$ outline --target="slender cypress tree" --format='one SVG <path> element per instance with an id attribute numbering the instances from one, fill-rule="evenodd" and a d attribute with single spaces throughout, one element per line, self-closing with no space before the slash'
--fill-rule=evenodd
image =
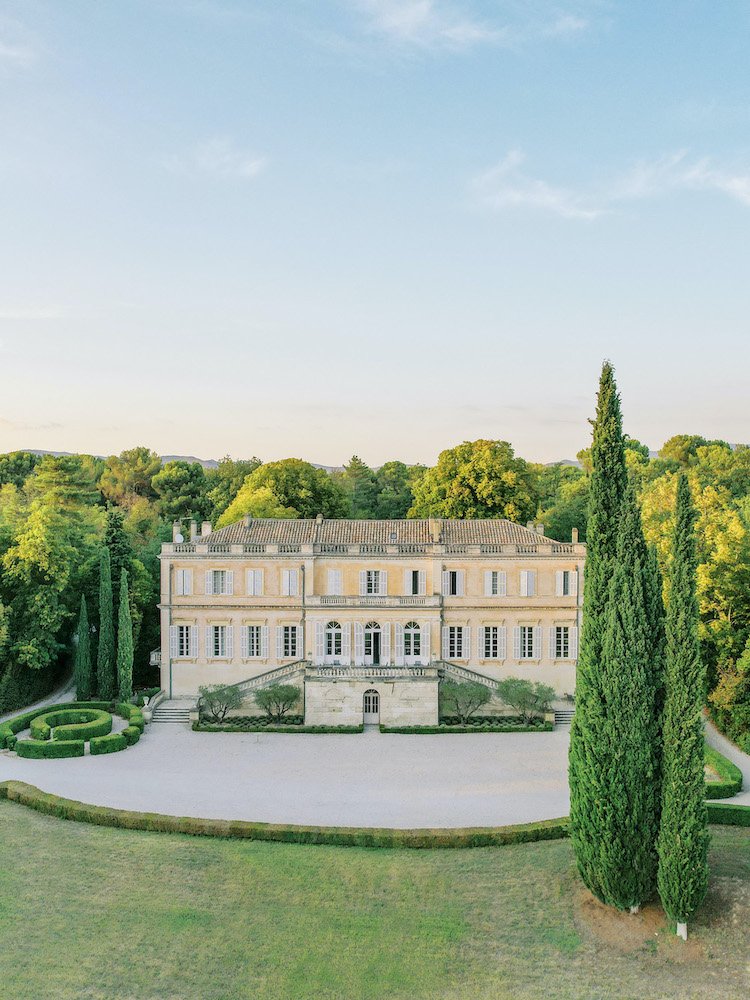
<path id="1" fill-rule="evenodd" d="M 113 700 L 116 692 L 114 626 L 113 617 L 113 603 L 110 556 L 109 550 L 106 546 L 101 549 L 100 562 L 99 620 L 99 632 L 97 656 L 97 686 L 99 698 L 105 701 Z"/>
<path id="2" fill-rule="evenodd" d="M 117 670 L 118 697 L 121 702 L 125 702 L 129 700 L 132 694 L 132 679 L 134 655 L 132 623 L 129 602 L 127 571 L 122 568 L 119 590 L 120 596 L 118 619 Z"/>
<path id="3" fill-rule="evenodd" d="M 631 483 L 622 504 L 617 553 L 610 589 L 605 632 L 599 668 L 604 701 L 601 721 L 597 784 L 601 796 L 599 817 L 601 822 L 599 853 L 589 887 L 601 900 L 620 909 L 636 909 L 655 893 L 657 865 L 656 844 L 659 825 L 659 750 L 655 679 L 651 661 L 652 643 L 643 559 L 648 558 L 635 491 Z"/>
<path id="4" fill-rule="evenodd" d="M 708 877 L 707 852 L 709 840 L 704 782 L 704 738 L 702 710 L 706 670 L 701 661 L 698 637 L 699 608 L 696 593 L 696 574 L 697 560 L 695 530 L 696 514 L 687 477 L 681 473 L 677 486 L 675 523 L 672 548 L 671 583 L 666 619 L 666 656 L 664 716 L 663 720 L 662 811 L 658 845 L 658 888 L 665 911 L 677 925 L 677 933 L 686 939 L 688 921 L 705 897 Z"/>
<path id="5" fill-rule="evenodd" d="M 124 527 L 125 512 L 115 507 L 108 509 L 104 542 L 110 553 L 112 586 L 113 594 L 113 608 L 119 608 L 120 600 L 119 588 L 123 568 L 127 570 L 129 577 L 132 577 L 132 569 L 133 555 L 132 548 Z"/>
<path id="6" fill-rule="evenodd" d="M 620 402 L 611 364 L 605 361 L 600 378 L 596 417 L 593 424 L 592 463 L 587 535 L 587 556 L 584 583 L 584 611 L 576 683 L 576 709 L 571 730 L 569 765 L 571 836 L 579 871 L 584 883 L 600 897 L 603 891 L 598 869 L 605 834 L 605 802 L 601 785 L 602 755 L 612 750 L 604 745 L 606 725 L 605 696 L 600 668 L 610 584 L 615 564 L 618 524 L 627 482 Z"/>
<path id="7" fill-rule="evenodd" d="M 81 600 L 74 665 L 74 676 L 76 687 L 76 700 L 81 701 L 87 701 L 91 699 L 93 693 L 92 688 L 92 668 L 89 625 L 85 594 Z"/>

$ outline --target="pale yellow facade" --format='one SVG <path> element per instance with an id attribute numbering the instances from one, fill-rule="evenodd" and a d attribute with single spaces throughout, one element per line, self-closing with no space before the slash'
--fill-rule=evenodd
<path id="1" fill-rule="evenodd" d="M 508 521 L 451 521 L 447 520 L 351 521 L 317 519 L 300 521 L 246 520 L 214 532 L 207 523 L 187 541 L 177 533 L 161 552 L 161 686 L 173 697 L 196 695 L 203 684 L 238 683 L 286 665 L 299 664 L 306 672 L 306 721 L 361 723 L 363 693 L 379 685 L 381 722 L 389 714 L 401 724 L 436 721 L 438 667 L 447 661 L 458 677 L 462 669 L 496 679 L 513 676 L 550 683 L 560 696 L 573 692 L 582 601 L 585 546 L 576 542 L 560 543 L 543 536 L 541 525 L 524 527 Z"/>

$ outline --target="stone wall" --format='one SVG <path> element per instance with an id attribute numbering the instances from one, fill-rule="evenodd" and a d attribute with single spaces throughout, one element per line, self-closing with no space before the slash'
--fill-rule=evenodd
<path id="1" fill-rule="evenodd" d="M 380 694 L 380 723 L 390 726 L 423 725 L 436 725 L 438 720 L 438 683 L 436 678 L 431 677 L 384 681 L 379 678 L 375 680 L 343 679 L 334 682 L 326 678 L 307 677 L 305 692 L 305 725 L 361 725 L 363 721 L 363 701 L 365 692 L 372 689 Z"/>

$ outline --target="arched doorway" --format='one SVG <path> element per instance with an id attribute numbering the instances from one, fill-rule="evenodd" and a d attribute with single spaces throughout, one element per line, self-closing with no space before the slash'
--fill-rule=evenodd
<path id="1" fill-rule="evenodd" d="M 381 628 L 378 622 L 370 621 L 365 625 L 364 636 L 364 661 L 365 665 L 379 665 L 381 662 Z"/>
<path id="2" fill-rule="evenodd" d="M 418 623 L 414 621 L 410 621 L 404 627 L 404 664 L 411 665 L 421 663 L 422 651 L 422 638 L 421 629 Z"/>
<path id="3" fill-rule="evenodd" d="M 329 663 L 340 663 L 342 658 L 342 628 L 340 623 L 336 621 L 329 621 L 326 626 L 325 633 L 324 658 L 324 662 Z"/>
<path id="4" fill-rule="evenodd" d="M 363 723 L 366 725 L 378 725 L 380 718 L 380 705 L 379 692 L 375 689 L 369 689 L 364 693 L 363 700 Z"/>

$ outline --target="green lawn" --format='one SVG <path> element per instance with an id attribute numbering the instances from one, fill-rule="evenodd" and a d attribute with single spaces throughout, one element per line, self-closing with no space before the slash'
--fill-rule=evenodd
<path id="1" fill-rule="evenodd" d="M 256 843 L 106 829 L 52 819 L 4 801 L 0 805 L 0 982 L 7 997 L 104 998 L 199 998 L 203 1000 L 334 1000 L 401 998 L 412 1000 L 491 1000 L 537 998 L 741 998 L 750 992 L 747 957 L 750 952 L 750 829 L 713 828 L 711 892 L 687 949 L 666 932 L 655 910 L 639 918 L 619 917 L 612 924 L 587 902 L 574 871 L 568 841 L 468 850 L 374 850 Z M 622 939 L 622 927 L 635 928 L 632 941 Z"/>

